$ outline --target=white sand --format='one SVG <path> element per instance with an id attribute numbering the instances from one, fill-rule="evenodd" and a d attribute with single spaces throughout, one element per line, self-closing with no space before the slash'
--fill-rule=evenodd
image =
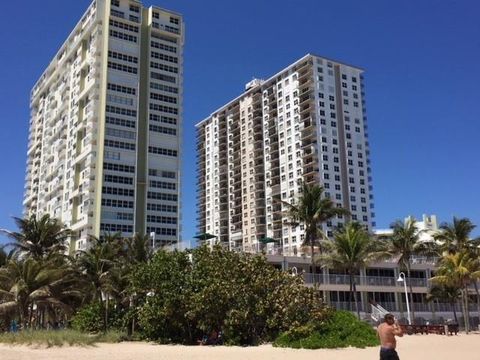
<path id="1" fill-rule="evenodd" d="M 219 360 L 251 360 L 255 359 L 270 360 L 279 360 L 283 359 L 300 360 L 371 360 L 378 359 L 378 348 L 357 349 L 321 350 L 306 350 L 280 349 L 267 345 L 256 347 L 227 347 L 219 346 L 215 347 L 201 346 L 178 346 L 156 345 L 144 343 L 122 343 L 118 344 L 102 344 L 92 347 L 68 347 L 43 349 L 20 346 L 14 346 L 0 345 L 0 360 L 66 360 L 70 359 L 87 360 L 153 360 L 176 359 Z M 466 335 L 462 334 L 457 336 L 429 335 L 420 335 L 406 336 L 398 340 L 398 352 L 402 360 L 458 360 L 469 359 L 476 360 L 480 359 L 480 334 L 474 334 Z"/>

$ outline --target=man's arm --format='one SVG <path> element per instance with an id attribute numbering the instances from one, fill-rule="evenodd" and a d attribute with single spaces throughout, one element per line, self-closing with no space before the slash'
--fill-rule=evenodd
<path id="1" fill-rule="evenodd" d="M 393 328 L 393 334 L 396 336 L 402 337 L 404 333 L 402 329 L 399 325 L 397 320 L 396 319 Z"/>

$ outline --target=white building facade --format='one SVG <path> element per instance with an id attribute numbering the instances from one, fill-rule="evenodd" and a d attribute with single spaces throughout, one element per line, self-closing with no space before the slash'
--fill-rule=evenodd
<path id="1" fill-rule="evenodd" d="M 301 195 L 303 184 L 319 183 L 325 188 L 325 195 L 331 198 L 337 206 L 350 210 L 352 220 L 358 221 L 370 229 L 374 226 L 374 218 L 365 99 L 362 69 L 309 54 L 267 80 L 255 80 L 249 83 L 244 93 L 219 109 L 206 119 L 197 124 L 198 190 L 199 232 L 215 235 L 222 243 L 229 242 L 229 247 L 249 252 L 257 252 L 264 238 L 273 239 L 280 244 L 284 253 L 298 254 L 304 238 L 303 226 L 292 228 L 286 224 L 289 220 L 284 214 L 286 207 L 273 198 L 278 197 L 293 204 Z M 330 236 L 334 228 L 347 220 L 340 216 L 325 224 L 323 231 Z"/>
<path id="2" fill-rule="evenodd" d="M 85 248 L 89 235 L 99 236 L 105 232 L 120 232 L 125 236 L 155 232 L 159 242 L 177 243 L 180 232 L 180 165 L 182 126 L 183 66 L 184 25 L 181 14 L 155 7 L 144 8 L 140 2 L 133 0 L 97 0 L 92 3 L 34 87 L 31 94 L 31 114 L 24 202 L 25 216 L 49 214 L 58 219 L 75 232 L 73 238 L 76 248 Z"/>

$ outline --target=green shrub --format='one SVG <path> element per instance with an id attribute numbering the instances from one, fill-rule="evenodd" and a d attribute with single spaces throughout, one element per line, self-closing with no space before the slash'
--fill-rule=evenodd
<path id="1" fill-rule="evenodd" d="M 312 349 L 327 348 L 341 348 L 350 346 L 360 348 L 379 345 L 379 341 L 373 328 L 365 322 L 359 320 L 352 313 L 345 311 L 335 311 L 329 319 L 323 323 L 319 324 L 311 324 L 294 328 L 281 334 L 274 342 L 274 346 L 283 347 Z"/>
<path id="2" fill-rule="evenodd" d="M 192 251 L 192 262 L 186 252 L 167 253 L 159 250 L 150 263 L 140 266 L 133 275 L 132 293 L 136 294 L 138 323 L 145 338 L 165 343 L 195 343 L 205 335 L 209 335 L 214 331 L 222 331 L 225 343 L 233 345 L 250 345 L 272 341 L 282 332 L 305 324 L 313 320 L 319 323 L 328 316 L 329 311 L 322 301 L 319 292 L 304 286 L 302 279 L 276 269 L 268 263 L 264 257 L 230 252 L 218 246 L 211 250 L 205 246 Z"/>
<path id="3" fill-rule="evenodd" d="M 87 305 L 83 307 L 73 316 L 71 324 L 73 329 L 83 332 L 91 332 L 89 333 L 99 332 L 104 330 L 104 310 L 103 306 L 100 302 L 96 302 Z"/>
<path id="4" fill-rule="evenodd" d="M 73 316 L 71 324 L 73 329 L 83 332 L 94 333 L 103 332 L 105 329 L 105 305 L 99 302 L 94 302 L 83 307 Z M 110 305 L 108 312 L 108 329 L 122 331 L 126 328 L 127 317 L 126 315 L 127 311 L 121 307 Z"/>

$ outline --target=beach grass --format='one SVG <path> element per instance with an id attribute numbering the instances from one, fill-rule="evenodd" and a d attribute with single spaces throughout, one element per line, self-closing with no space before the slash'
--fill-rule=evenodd
<path id="1" fill-rule="evenodd" d="M 121 341 L 123 337 L 122 333 L 114 331 L 109 331 L 105 333 L 93 334 L 88 334 L 73 330 L 27 330 L 14 333 L 0 333 L 0 343 L 13 345 L 42 346 L 49 347 L 76 346 L 92 346 L 98 343 L 117 343 Z"/>

